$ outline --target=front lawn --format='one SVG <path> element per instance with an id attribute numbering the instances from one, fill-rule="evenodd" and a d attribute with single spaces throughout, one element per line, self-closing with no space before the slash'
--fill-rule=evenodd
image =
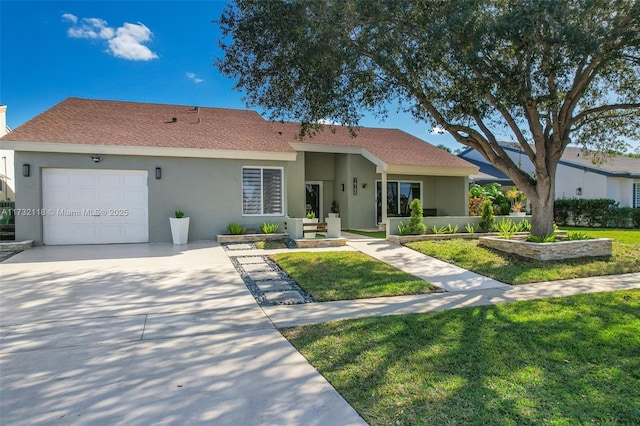
<path id="1" fill-rule="evenodd" d="M 519 284 L 594 276 L 640 272 L 640 230 L 587 228 L 566 228 L 567 230 L 585 232 L 594 238 L 613 238 L 613 255 L 609 258 L 594 258 L 572 259 L 561 261 L 536 261 L 479 246 L 477 240 L 467 240 L 459 239 L 415 242 L 406 244 L 410 248 L 430 256 L 506 283 Z"/>
<path id="2" fill-rule="evenodd" d="M 269 257 L 317 301 L 351 300 L 362 298 L 427 293 L 437 291 L 436 287 L 427 282 L 359 252 L 303 252 L 275 254 Z"/>
<path id="3" fill-rule="evenodd" d="M 487 425 L 555 424 L 559 425 L 640 424 L 640 290 L 585 295 L 452 310 L 434 313 L 358 319 L 285 329 L 283 334 L 371 425 L 430 425 L 434 424 Z"/>

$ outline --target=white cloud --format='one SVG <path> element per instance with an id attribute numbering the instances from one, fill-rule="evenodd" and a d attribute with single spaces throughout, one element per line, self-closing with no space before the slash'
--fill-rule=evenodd
<path id="1" fill-rule="evenodd" d="M 108 26 L 106 21 L 98 18 L 82 18 L 79 26 L 77 23 L 77 19 L 75 16 L 76 21 L 72 27 L 68 29 L 67 33 L 70 37 L 75 38 L 98 39 L 102 39 L 107 40 L 113 37 L 115 33 L 114 29 Z"/>
<path id="2" fill-rule="evenodd" d="M 114 56 L 132 60 L 149 60 L 159 57 L 143 44 L 151 39 L 152 33 L 148 27 L 141 23 L 136 24 L 126 23 L 123 26 L 117 29 L 115 37 L 109 40 L 109 50 Z"/>
<path id="3" fill-rule="evenodd" d="M 195 73 L 191 72 L 187 72 L 186 75 L 186 77 L 190 79 L 196 83 L 196 84 L 200 83 L 204 81 L 203 79 L 197 77 Z"/>
<path id="4" fill-rule="evenodd" d="M 446 132 L 444 128 L 439 126 L 436 126 L 431 129 L 430 134 L 435 135 L 440 135 L 445 133 Z"/>
<path id="5" fill-rule="evenodd" d="M 65 21 L 68 21 L 74 23 L 72 24 L 76 24 L 78 19 L 75 15 L 67 13 L 66 13 L 62 15 L 62 19 Z"/>
<path id="6" fill-rule="evenodd" d="M 143 44 L 150 41 L 153 35 L 150 29 L 141 23 L 135 24 L 129 23 L 125 23 L 120 27 L 116 29 L 109 26 L 105 20 L 98 18 L 83 18 L 79 21 L 77 17 L 71 14 L 66 13 L 62 15 L 62 19 L 73 24 L 67 31 L 68 36 L 72 38 L 80 38 L 98 40 L 106 40 L 108 45 L 107 51 L 116 57 L 137 61 L 142 60 L 147 61 L 158 57 L 159 56 Z"/>

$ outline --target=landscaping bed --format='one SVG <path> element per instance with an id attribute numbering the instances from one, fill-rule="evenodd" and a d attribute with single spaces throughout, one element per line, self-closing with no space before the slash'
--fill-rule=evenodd
<path id="1" fill-rule="evenodd" d="M 612 256 L 612 239 L 608 238 L 591 239 L 583 240 L 570 240 L 541 243 L 528 241 L 524 238 L 517 238 L 507 239 L 499 237 L 481 237 L 478 244 L 484 246 L 504 252 L 521 256 L 541 261 L 570 259 L 575 258 Z"/>
<path id="2" fill-rule="evenodd" d="M 406 246 L 420 252 L 505 283 L 518 284 L 595 276 L 640 272 L 640 230 L 592 229 L 576 228 L 571 230 L 584 232 L 595 238 L 613 238 L 612 255 L 608 257 L 570 259 L 559 261 L 538 261 L 480 246 L 478 240 L 469 240 L 459 239 L 408 243 Z"/>

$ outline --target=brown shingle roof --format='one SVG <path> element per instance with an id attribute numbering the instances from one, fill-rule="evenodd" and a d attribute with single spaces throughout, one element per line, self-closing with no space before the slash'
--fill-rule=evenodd
<path id="1" fill-rule="evenodd" d="M 191 106 L 157 104 L 68 98 L 22 125 L 4 137 L 3 140 L 101 145 L 237 150 L 287 152 L 293 152 L 292 148 L 274 133 L 270 125 L 258 113 L 251 111 L 200 107 L 198 112 Z"/>
<path id="2" fill-rule="evenodd" d="M 334 132 L 327 128 L 312 137 L 306 137 L 301 141 L 296 141 L 303 143 L 343 146 L 360 147 L 365 149 L 388 164 L 424 166 L 467 167 L 476 167 L 468 162 L 442 149 L 429 144 L 422 140 L 398 129 L 391 129 L 363 127 L 356 130 L 356 137 L 351 136 L 348 128 L 341 126 L 333 126 Z M 283 134 L 284 138 L 288 140 L 295 140 L 300 131 L 300 124 L 289 122 L 282 123 L 274 122 L 273 127 Z"/>
<path id="3" fill-rule="evenodd" d="M 2 140 L 28 142 L 124 146 L 279 152 L 294 152 L 290 142 L 299 142 L 300 124 L 288 122 L 284 123 L 266 121 L 255 111 L 213 108 L 186 106 L 72 98 L 68 98 L 5 135 Z M 364 127 L 357 130 L 357 136 L 353 137 L 346 127 L 336 126 L 334 131 L 327 129 L 310 138 L 305 138 L 301 143 L 309 143 L 348 147 L 361 147 L 388 164 L 418 166 L 476 167 L 466 161 L 400 130 Z"/>

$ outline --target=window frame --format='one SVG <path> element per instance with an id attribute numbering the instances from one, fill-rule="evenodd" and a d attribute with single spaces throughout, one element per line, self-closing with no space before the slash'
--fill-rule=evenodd
<path id="1" fill-rule="evenodd" d="M 396 201 L 398 209 L 399 211 L 400 207 L 400 203 L 401 193 L 400 188 L 401 184 L 418 184 L 420 189 L 420 199 L 423 204 L 424 182 L 419 180 L 410 180 L 392 179 L 387 180 L 387 184 L 392 183 L 396 183 L 398 191 Z M 378 184 L 382 185 L 382 180 L 376 178 L 375 201 L 375 212 L 376 222 L 379 223 L 378 220 L 377 207 L 378 209 L 378 192 L 377 188 Z M 392 217 L 408 217 L 411 215 L 405 216 L 399 216 L 395 213 L 391 214 L 396 215 Z M 423 206 L 424 209 L 424 203 Z"/>
<path id="2" fill-rule="evenodd" d="M 640 182 L 634 182 L 632 188 L 632 206 L 635 208 L 640 208 Z"/>
<path id="3" fill-rule="evenodd" d="M 243 217 L 255 217 L 259 216 L 278 217 L 283 217 L 285 214 L 285 180 L 284 167 L 280 166 L 255 166 L 247 165 L 241 167 L 241 208 Z M 281 179 L 280 196 L 281 201 L 280 206 L 280 213 L 264 213 L 265 206 L 264 199 L 264 170 L 279 170 Z M 245 213 L 245 207 L 244 202 L 245 198 L 244 175 L 245 169 L 260 169 L 260 213 Z"/>

